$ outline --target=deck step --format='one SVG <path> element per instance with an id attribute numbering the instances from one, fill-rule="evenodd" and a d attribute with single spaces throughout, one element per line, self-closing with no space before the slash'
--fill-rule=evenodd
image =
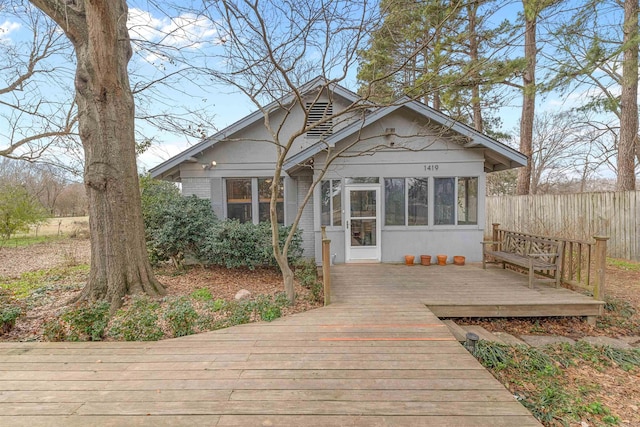
<path id="1" fill-rule="evenodd" d="M 459 342 L 463 342 L 466 341 L 466 331 L 452 320 L 448 319 L 449 320 L 444 320 L 442 321 L 449 329 L 454 336 Z"/>

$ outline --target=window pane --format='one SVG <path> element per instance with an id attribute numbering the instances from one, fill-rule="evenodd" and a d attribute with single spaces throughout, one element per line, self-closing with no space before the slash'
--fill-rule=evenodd
<path id="1" fill-rule="evenodd" d="M 478 188 L 478 177 L 460 177 L 458 180 L 458 224 L 477 225 Z"/>
<path id="2" fill-rule="evenodd" d="M 384 180 L 385 186 L 385 225 L 405 225 L 405 178 L 391 178 Z"/>
<path id="3" fill-rule="evenodd" d="M 434 188 L 435 203 L 434 210 L 434 220 L 436 225 L 454 224 L 455 217 L 454 204 L 454 190 L 455 178 L 434 178 Z"/>
<path id="4" fill-rule="evenodd" d="M 428 225 L 428 178 L 407 178 L 408 186 L 408 225 Z"/>
<path id="5" fill-rule="evenodd" d="M 345 178 L 345 183 L 348 184 L 358 184 L 375 183 L 379 183 L 379 177 L 348 177 L 350 178 Z"/>
<path id="6" fill-rule="evenodd" d="M 272 178 L 258 178 L 259 200 L 259 222 L 270 221 L 269 214 L 270 198 Z M 281 178 L 277 190 L 276 212 L 278 224 L 284 224 L 284 184 Z"/>
<path id="7" fill-rule="evenodd" d="M 350 201 L 350 206 L 351 210 L 350 214 L 352 218 L 371 217 L 376 217 L 376 190 L 360 190 L 354 191 L 353 189 L 350 193 L 351 200 Z"/>
<path id="8" fill-rule="evenodd" d="M 341 180 L 332 180 L 332 192 L 333 214 L 333 226 L 342 226 L 341 190 Z"/>
<path id="9" fill-rule="evenodd" d="M 321 225 L 327 226 L 331 226 L 331 190 L 330 192 L 331 184 L 331 180 L 323 180 L 321 183 Z"/>
<path id="10" fill-rule="evenodd" d="M 248 222 L 252 221 L 251 208 L 251 178 L 242 178 L 240 179 L 226 179 L 227 201 L 227 217 L 230 219 L 237 219 L 241 222 Z"/>
<path id="11" fill-rule="evenodd" d="M 371 219 L 357 220 L 353 219 L 351 222 L 351 246 L 376 246 L 376 219 Z"/>

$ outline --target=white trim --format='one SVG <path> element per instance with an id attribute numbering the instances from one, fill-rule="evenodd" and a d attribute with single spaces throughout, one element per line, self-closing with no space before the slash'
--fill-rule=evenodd
<path id="1" fill-rule="evenodd" d="M 381 214 L 382 206 L 381 197 L 382 193 L 381 188 L 381 184 L 350 184 L 344 186 L 345 220 L 345 227 L 344 231 L 345 241 L 345 263 L 370 262 L 381 262 L 382 231 L 381 222 L 382 215 Z M 375 218 L 376 224 L 376 243 L 375 247 L 358 248 L 351 245 L 351 224 L 352 218 L 350 214 L 350 193 L 353 191 L 370 191 L 374 190 L 376 194 L 376 214 Z M 360 255 L 355 255 L 360 251 Z"/>

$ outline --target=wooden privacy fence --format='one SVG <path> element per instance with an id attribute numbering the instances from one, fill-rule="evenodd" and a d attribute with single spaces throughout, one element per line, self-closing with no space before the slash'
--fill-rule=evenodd
<path id="1" fill-rule="evenodd" d="M 560 274 L 560 282 L 577 288 L 586 289 L 593 294 L 594 299 L 603 301 L 605 293 L 605 282 L 606 260 L 607 242 L 610 238 L 603 236 L 594 236 L 593 241 L 587 241 L 554 237 L 554 240 L 564 242 L 559 270 L 540 273 L 545 276 L 555 278 L 552 274 Z M 503 229 L 497 222 L 491 225 L 492 233 L 491 239 L 495 242 L 503 242 L 506 232 L 524 236 L 545 238 L 549 236 L 540 236 Z"/>
<path id="2" fill-rule="evenodd" d="M 607 256 L 640 261 L 640 190 L 630 192 L 613 192 L 535 195 L 525 196 L 492 196 L 486 198 L 486 217 L 485 230 L 490 231 L 493 223 L 500 223 L 503 229 L 516 230 L 526 233 L 587 241 L 597 234 L 611 237 L 607 245 Z"/>

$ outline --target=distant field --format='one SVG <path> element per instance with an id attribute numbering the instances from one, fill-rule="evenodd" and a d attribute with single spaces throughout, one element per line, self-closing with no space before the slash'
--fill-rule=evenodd
<path id="1" fill-rule="evenodd" d="M 31 229 L 29 233 L 25 234 L 18 234 L 18 236 L 48 236 L 76 234 L 79 232 L 84 233 L 88 233 L 89 223 L 89 216 L 83 216 L 81 217 L 74 217 L 52 218 L 48 219 L 45 223 Z"/>

